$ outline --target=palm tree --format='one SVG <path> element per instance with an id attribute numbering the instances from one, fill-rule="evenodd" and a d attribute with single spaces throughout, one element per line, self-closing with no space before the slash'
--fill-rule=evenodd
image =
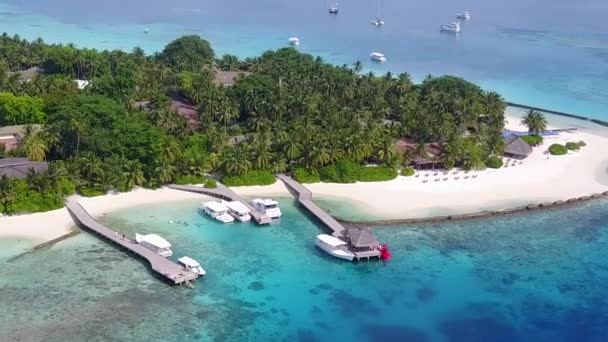
<path id="1" fill-rule="evenodd" d="M 76 136 L 76 155 L 78 155 L 79 151 L 81 138 L 81 134 L 84 130 L 85 129 L 85 125 L 84 121 L 80 118 L 73 117 L 70 121 L 69 126 L 70 124 L 70 129 Z"/>
<path id="2" fill-rule="evenodd" d="M 139 186 L 143 185 L 146 181 L 144 174 L 142 170 L 142 166 L 140 162 L 136 161 L 129 161 L 125 166 L 126 171 L 124 173 L 126 180 L 127 189 L 131 189 L 135 186 Z"/>
<path id="3" fill-rule="evenodd" d="M 29 160 L 36 161 L 44 161 L 46 158 L 46 154 L 48 151 L 48 147 L 44 140 L 39 133 L 28 137 L 25 143 L 25 148 L 26 154 Z"/>
<path id="4" fill-rule="evenodd" d="M 531 109 L 522 117 L 521 123 L 527 127 L 530 134 L 534 134 L 538 135 L 547 128 L 547 121 L 545 115 L 532 109 Z"/>
<path id="5" fill-rule="evenodd" d="M 166 161 L 162 161 L 155 169 L 158 179 L 161 183 L 169 183 L 174 179 L 176 170 L 175 166 L 174 166 L 170 164 Z"/>
<path id="6" fill-rule="evenodd" d="M 222 166 L 224 170 L 227 174 L 234 175 L 241 175 L 249 171 L 252 165 L 248 159 L 243 148 L 239 147 L 234 147 L 228 151 L 223 155 L 222 162 Z"/>

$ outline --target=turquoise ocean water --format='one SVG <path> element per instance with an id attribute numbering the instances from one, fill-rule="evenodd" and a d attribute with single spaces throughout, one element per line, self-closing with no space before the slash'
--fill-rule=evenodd
<path id="1" fill-rule="evenodd" d="M 173 243 L 176 256 L 188 255 L 202 262 L 208 273 L 193 289 L 170 287 L 153 278 L 142 264 L 85 233 L 43 250 L 0 264 L 0 341 L 51 341 L 328 341 L 336 339 L 354 341 L 605 341 L 608 336 L 608 251 L 608 202 L 592 202 L 569 210 L 547 211 L 534 216 L 516 216 L 460 223 L 378 228 L 375 232 L 380 241 L 389 242 L 394 257 L 391 261 L 354 264 L 331 259 L 314 247 L 314 236 L 322 230 L 289 200 L 281 201 L 284 216 L 279 224 L 268 227 L 258 227 L 252 224 L 220 225 L 199 214 L 197 201 L 132 208 L 105 217 L 104 221 L 126 233 L 159 233 Z"/>
<path id="2" fill-rule="evenodd" d="M 605 20 L 608 9 L 608 2 L 601 0 L 514 0 L 508 1 L 486 0 L 441 0 L 419 1 L 384 0 L 380 2 L 380 14 L 386 23 L 380 30 L 369 23 L 376 13 L 376 0 L 350 0 L 340 2 L 341 13 L 337 16 L 327 14 L 328 0 L 291 1 L 287 0 L 186 0 L 172 1 L 158 0 L 102 1 L 62 0 L 0 0 L 0 30 L 32 39 L 41 36 L 49 42 L 73 42 L 77 45 L 102 49 L 130 49 L 137 45 L 149 52 L 159 51 L 168 42 L 182 34 L 198 34 L 208 39 L 219 54 L 230 53 L 243 57 L 257 55 L 266 50 L 286 46 L 289 36 L 299 36 L 302 41 L 300 49 L 338 64 L 351 64 L 358 59 L 364 62 L 365 68 L 379 73 L 408 71 L 418 81 L 428 74 L 455 74 L 477 82 L 504 95 L 508 100 L 601 118 L 608 120 L 608 25 Z M 439 25 L 455 20 L 455 12 L 470 10 L 473 18 L 464 24 L 464 32 L 458 36 L 439 33 Z M 387 54 L 388 62 L 382 65 L 370 63 L 368 55 L 372 50 Z M 143 34 L 144 27 L 151 29 L 149 34 Z"/>

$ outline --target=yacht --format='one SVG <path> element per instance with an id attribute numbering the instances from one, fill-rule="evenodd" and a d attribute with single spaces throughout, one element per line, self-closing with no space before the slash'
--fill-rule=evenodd
<path id="1" fill-rule="evenodd" d="M 443 31 L 451 32 L 455 33 L 459 33 L 461 32 L 461 28 L 459 23 L 458 22 L 454 22 L 446 25 L 441 25 L 440 30 Z"/>
<path id="2" fill-rule="evenodd" d="M 329 13 L 332 14 L 338 14 L 339 11 L 338 4 L 337 2 L 332 2 L 330 5 L 329 9 Z"/>
<path id="3" fill-rule="evenodd" d="M 178 259 L 178 263 L 182 265 L 185 269 L 194 273 L 200 276 L 202 276 L 206 275 L 206 272 L 198 262 L 190 257 L 185 256 Z"/>
<path id="4" fill-rule="evenodd" d="M 381 62 L 385 62 L 386 60 L 386 58 L 384 54 L 377 52 L 373 52 L 370 54 L 370 58 L 375 61 Z"/>
<path id="5" fill-rule="evenodd" d="M 335 257 L 346 260 L 351 261 L 355 258 L 355 254 L 349 251 L 347 242 L 326 234 L 321 234 L 316 236 L 316 245 L 323 250 L 329 254 Z"/>
<path id="6" fill-rule="evenodd" d="M 242 203 L 238 201 L 232 201 L 230 202 L 226 201 L 222 201 L 222 204 L 228 208 L 228 213 L 236 219 L 242 222 L 250 221 L 251 219 L 250 210 Z"/>
<path id="7" fill-rule="evenodd" d="M 459 19 L 468 20 L 470 19 L 470 13 L 467 11 L 463 11 L 465 12 L 459 13 L 455 16 Z"/>
<path id="8" fill-rule="evenodd" d="M 229 223 L 234 222 L 234 218 L 228 213 L 228 207 L 218 202 L 212 201 L 207 202 L 203 202 L 203 209 L 205 213 L 214 219 L 223 223 Z"/>
<path id="9" fill-rule="evenodd" d="M 147 28 L 145 28 L 144 31 L 145 34 L 148 34 L 149 33 L 149 29 Z"/>
<path id="10" fill-rule="evenodd" d="M 255 209 L 272 219 L 279 218 L 282 214 L 278 205 L 277 201 L 269 199 L 254 199 L 251 203 Z"/>
<path id="11" fill-rule="evenodd" d="M 173 255 L 171 248 L 171 244 L 163 238 L 158 235 L 154 234 L 143 235 L 135 233 L 135 238 L 136 242 L 142 246 L 158 254 L 163 257 L 167 258 Z"/>
<path id="12" fill-rule="evenodd" d="M 382 27 L 380 26 L 384 25 L 384 21 L 380 19 L 380 0 L 377 1 L 376 12 L 376 19 L 370 22 L 374 25 L 378 27 Z"/>
<path id="13" fill-rule="evenodd" d="M 376 26 L 379 27 L 383 25 L 384 25 L 384 21 L 382 20 L 378 17 L 377 16 L 376 20 L 372 20 L 371 23 Z"/>
<path id="14" fill-rule="evenodd" d="M 297 37 L 290 37 L 292 38 L 288 38 L 290 39 L 288 40 L 290 44 L 296 46 L 300 44 L 300 39 Z"/>

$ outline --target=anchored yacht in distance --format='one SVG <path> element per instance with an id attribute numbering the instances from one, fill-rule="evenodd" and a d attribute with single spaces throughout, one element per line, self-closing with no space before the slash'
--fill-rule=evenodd
<path id="1" fill-rule="evenodd" d="M 440 30 L 441 31 L 443 31 L 455 33 L 459 33 L 462 31 L 461 28 L 460 23 L 456 22 L 452 22 L 452 23 L 445 25 L 441 25 Z"/>
<path id="2" fill-rule="evenodd" d="M 339 11 L 338 4 L 337 2 L 332 2 L 330 5 L 329 9 L 329 13 L 332 14 L 338 14 Z"/>
<path id="3" fill-rule="evenodd" d="M 288 40 L 291 45 L 296 46 L 300 44 L 300 39 L 297 37 L 290 37 L 289 40 Z"/>
<path id="4" fill-rule="evenodd" d="M 370 54 L 370 58 L 375 61 L 380 62 L 384 62 L 387 60 L 384 54 L 377 52 L 373 52 Z"/>
<path id="5" fill-rule="evenodd" d="M 455 16 L 459 19 L 468 20 L 470 19 L 470 13 L 467 11 L 463 11 L 465 12 L 459 13 Z"/>

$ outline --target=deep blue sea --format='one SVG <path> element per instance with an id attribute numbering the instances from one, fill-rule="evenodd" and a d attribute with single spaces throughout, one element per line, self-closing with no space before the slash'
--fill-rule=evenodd
<path id="1" fill-rule="evenodd" d="M 257 55 L 266 50 L 286 46 L 289 36 L 298 36 L 302 39 L 301 51 L 321 56 L 326 60 L 338 64 L 351 64 L 358 59 L 364 62 L 366 69 L 379 73 L 408 71 L 417 81 L 428 75 L 455 74 L 477 82 L 504 95 L 509 100 L 608 120 L 608 20 L 608 0 L 476 0 L 380 1 L 380 14 L 386 23 L 380 30 L 369 22 L 376 14 L 376 0 L 349 0 L 340 2 L 340 15 L 328 15 L 329 0 L 175 0 L 115 0 L 93 1 L 71 0 L 0 0 L 0 30 L 32 39 L 41 36 L 49 42 L 73 42 L 80 46 L 108 49 L 130 49 L 137 45 L 149 52 L 159 51 L 168 42 L 183 34 L 198 34 L 208 39 L 219 54 L 230 53 L 243 57 Z M 438 26 L 455 20 L 455 14 L 464 10 L 471 11 L 472 19 L 462 25 L 464 30 L 460 35 L 440 34 Z M 388 62 L 382 65 L 369 62 L 369 54 L 373 50 L 387 54 Z M 144 27 L 151 29 L 149 34 L 143 34 Z"/>
<path id="2" fill-rule="evenodd" d="M 109 215 L 104 221 L 126 233 L 159 233 L 174 244 L 174 258 L 187 255 L 200 260 L 208 275 L 197 281 L 193 289 L 170 287 L 153 278 L 142 264 L 87 233 L 0 265 L 0 341 L 43 341 L 369 341 L 608 341 L 608 202 L 593 202 L 567 210 L 546 211 L 533 216 L 515 216 L 458 223 L 379 228 L 375 230 L 378 239 L 390 245 L 394 257 L 390 262 L 348 263 L 329 258 L 314 246 L 314 236 L 323 231 L 287 198 L 281 201 L 284 216 L 279 224 L 260 228 L 253 224 L 219 224 L 200 214 L 198 200 L 134 208 Z"/>

